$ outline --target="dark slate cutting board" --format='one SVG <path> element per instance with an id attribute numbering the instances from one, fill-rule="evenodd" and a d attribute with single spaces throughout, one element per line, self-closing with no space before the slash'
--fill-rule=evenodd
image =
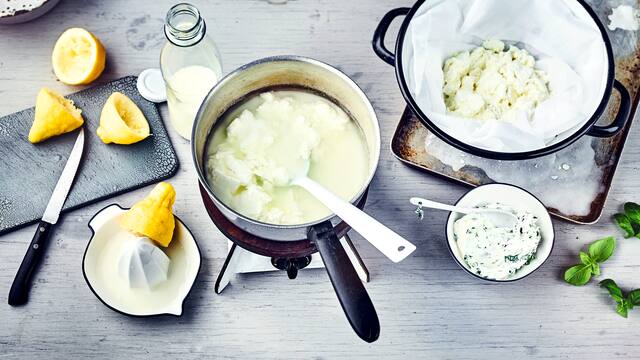
<path id="1" fill-rule="evenodd" d="M 179 162 L 155 104 L 144 99 L 136 90 L 136 76 L 128 76 L 109 83 L 84 90 L 68 96 L 82 112 L 85 122 L 85 144 L 83 156 L 74 184 L 64 206 L 63 212 L 151 184 L 173 176 L 177 171 Z M 78 131 L 52 138 L 38 144 L 31 144 L 27 138 L 34 116 L 34 107 L 0 118 L 0 235 L 40 219 L 74 144 Z M 122 92 L 134 101 L 143 112 L 150 125 L 152 136 L 138 143 L 127 146 L 103 143 L 96 134 L 102 108 L 109 96 L 116 91 Z"/>

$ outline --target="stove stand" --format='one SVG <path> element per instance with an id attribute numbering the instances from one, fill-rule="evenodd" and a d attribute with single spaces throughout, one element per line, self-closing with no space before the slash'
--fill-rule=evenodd
<path id="1" fill-rule="evenodd" d="M 279 270 L 285 270 L 290 279 L 295 279 L 299 270 L 305 269 L 324 268 L 324 265 L 318 252 L 304 257 L 294 258 L 272 258 L 256 254 L 244 249 L 233 242 L 229 241 L 229 252 L 214 286 L 214 290 L 216 294 L 220 294 L 230 282 L 235 274 L 246 273 L 255 273 Z M 362 260 L 348 235 L 345 235 L 340 241 L 355 269 L 358 275 L 363 282 L 369 282 L 370 279 L 368 270 Z"/>

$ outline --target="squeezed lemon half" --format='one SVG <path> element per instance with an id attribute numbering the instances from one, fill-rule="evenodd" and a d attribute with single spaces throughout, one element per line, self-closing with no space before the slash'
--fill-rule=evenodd
<path id="1" fill-rule="evenodd" d="M 136 143 L 146 138 L 150 135 L 150 130 L 148 122 L 143 113 L 134 102 L 125 95 L 119 92 L 114 92 L 108 99 L 102 110 L 100 120 L 100 124 L 97 130 L 97 134 L 105 144 L 113 143 L 125 145 Z"/>
<path id="2" fill-rule="evenodd" d="M 62 96 L 54 91 L 43 87 L 39 92 L 36 101 L 34 121 L 29 132 L 28 138 L 31 143 L 37 143 L 52 137 L 72 131 L 83 125 L 84 121 L 81 115 L 81 111 L 75 107 L 73 101 L 66 99 Z"/>
<path id="3" fill-rule="evenodd" d="M 87 84 L 98 78 L 105 68 L 106 53 L 104 48 L 100 41 L 90 32 L 81 28 L 70 28 L 62 33 L 55 44 L 52 55 L 52 62 L 54 73 L 59 80 L 66 84 L 72 85 Z"/>
<path id="4" fill-rule="evenodd" d="M 122 227 L 138 235 L 145 236 L 153 240 L 163 247 L 167 247 L 170 243 L 172 239 L 175 226 L 175 221 L 172 209 L 176 196 L 175 190 L 171 184 L 164 182 L 159 182 L 145 198 L 132 206 L 127 212 L 123 214 L 120 221 Z"/>

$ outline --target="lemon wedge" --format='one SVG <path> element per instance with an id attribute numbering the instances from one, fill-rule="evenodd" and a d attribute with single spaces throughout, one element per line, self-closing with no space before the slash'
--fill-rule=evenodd
<path id="1" fill-rule="evenodd" d="M 170 243 L 172 239 L 175 226 L 175 220 L 172 212 L 172 208 L 175 201 L 176 193 L 172 185 L 164 182 L 159 182 L 153 189 L 146 198 L 133 205 L 132 208 L 122 215 L 121 224 L 124 228 L 138 235 L 145 236 L 153 240 L 163 247 L 167 247 Z"/>
<path id="2" fill-rule="evenodd" d="M 81 111 L 75 107 L 73 101 L 66 99 L 62 96 L 54 91 L 43 87 L 39 92 L 36 101 L 34 121 L 29 132 L 28 138 L 31 143 L 37 143 L 52 137 L 72 131 L 83 125 L 84 121 L 81 115 Z"/>
<path id="3" fill-rule="evenodd" d="M 62 33 L 55 44 L 52 55 L 52 63 L 54 72 L 58 79 L 66 84 L 72 85 L 87 84 L 98 78 L 103 71 L 105 66 L 106 56 L 105 50 L 102 44 L 93 34 L 86 30 L 81 28 L 70 28 Z"/>
<path id="4" fill-rule="evenodd" d="M 114 92 L 108 99 L 102 110 L 100 120 L 100 124 L 97 130 L 97 134 L 105 144 L 112 143 L 127 145 L 135 143 L 147 138 L 150 134 L 150 130 L 148 122 L 143 113 L 134 102 L 125 95 L 119 92 Z"/>

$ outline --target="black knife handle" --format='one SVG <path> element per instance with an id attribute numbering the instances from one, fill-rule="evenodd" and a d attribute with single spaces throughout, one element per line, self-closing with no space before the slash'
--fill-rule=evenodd
<path id="1" fill-rule="evenodd" d="M 53 225 L 44 221 L 40 221 L 35 234 L 18 270 L 10 290 L 8 300 L 9 305 L 15 306 L 27 304 L 29 292 L 31 285 L 31 279 L 34 272 L 41 260 L 47 244 Z"/>

